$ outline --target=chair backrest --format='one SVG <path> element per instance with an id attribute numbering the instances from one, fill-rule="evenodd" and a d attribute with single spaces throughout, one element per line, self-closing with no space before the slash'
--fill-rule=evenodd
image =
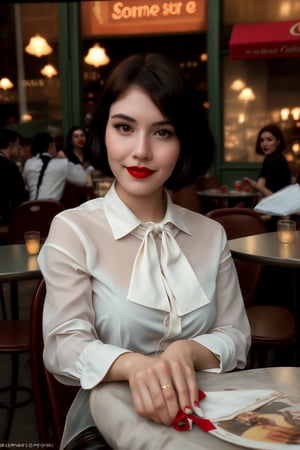
<path id="1" fill-rule="evenodd" d="M 45 296 L 46 296 L 46 288 L 44 278 L 38 284 L 33 296 L 32 301 L 30 315 L 30 343 L 31 353 L 30 357 L 32 385 L 38 433 L 40 442 L 45 442 L 54 444 L 54 448 L 59 448 L 59 444 L 61 440 L 66 416 L 69 408 L 79 388 L 74 386 L 63 385 L 57 381 L 54 377 L 45 367 L 43 361 L 43 345 L 42 320 Z"/>
<path id="2" fill-rule="evenodd" d="M 267 228 L 265 223 L 261 216 L 252 209 L 248 208 L 230 207 L 232 208 L 220 208 L 210 211 L 206 215 L 211 218 L 212 218 L 222 224 L 226 232 L 228 240 L 246 236 L 259 234 L 267 232 Z"/>
<path id="3" fill-rule="evenodd" d="M 19 244 L 24 243 L 24 231 L 36 230 L 40 231 L 41 240 L 45 240 L 48 234 L 52 220 L 54 216 L 65 209 L 64 205 L 58 201 L 49 199 L 43 200 L 33 200 L 24 202 L 15 209 L 11 216 L 8 233 L 9 241 L 14 244 Z"/>
<path id="4" fill-rule="evenodd" d="M 229 240 L 246 236 L 259 234 L 267 232 L 267 227 L 260 215 L 250 208 L 243 208 L 233 207 L 231 208 L 221 208 L 210 211 L 206 215 L 222 224 Z M 244 261 L 234 260 L 236 267 L 241 289 L 246 307 L 249 306 L 254 300 L 261 277 L 262 271 L 262 265 L 260 264 L 246 262 Z"/>
<path id="5" fill-rule="evenodd" d="M 68 182 L 66 182 L 62 196 L 61 202 L 66 209 L 73 208 L 78 206 L 88 200 L 96 197 L 94 190 L 92 186 L 84 186 L 78 185 Z"/>

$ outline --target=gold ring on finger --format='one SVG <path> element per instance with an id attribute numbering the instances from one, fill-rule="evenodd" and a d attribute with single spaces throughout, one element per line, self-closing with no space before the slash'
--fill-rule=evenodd
<path id="1" fill-rule="evenodd" d="M 165 385 L 161 385 L 161 389 L 164 390 L 168 389 L 173 387 L 172 384 L 163 384 Z"/>

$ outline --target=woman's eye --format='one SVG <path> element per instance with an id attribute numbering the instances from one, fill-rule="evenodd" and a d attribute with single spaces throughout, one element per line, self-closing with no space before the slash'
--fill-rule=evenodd
<path id="1" fill-rule="evenodd" d="M 128 134 L 132 130 L 131 126 L 130 126 L 127 124 L 123 124 L 119 123 L 121 124 L 115 124 L 114 127 L 119 131 L 124 134 Z"/>
<path id="2" fill-rule="evenodd" d="M 171 130 L 165 129 L 161 129 L 156 132 L 156 134 L 160 137 L 164 137 L 162 138 L 167 137 L 165 138 L 170 137 L 174 135 L 174 132 Z"/>

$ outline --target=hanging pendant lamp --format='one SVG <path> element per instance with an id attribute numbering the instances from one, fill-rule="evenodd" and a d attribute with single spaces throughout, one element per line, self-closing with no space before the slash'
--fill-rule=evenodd
<path id="1" fill-rule="evenodd" d="M 88 53 L 84 59 L 84 62 L 95 67 L 97 67 L 105 65 L 109 63 L 110 59 L 107 55 L 105 49 L 98 44 L 96 43 L 95 45 L 88 50 Z"/>
<path id="2" fill-rule="evenodd" d="M 48 78 L 52 78 L 54 76 L 58 74 L 58 72 L 53 65 L 49 64 L 47 64 L 41 69 L 40 73 Z"/>
<path id="3" fill-rule="evenodd" d="M 34 35 L 36 36 L 30 38 L 29 44 L 25 47 L 25 51 L 30 54 L 39 57 L 43 56 L 48 55 L 53 51 L 52 47 L 48 44 L 47 40 L 38 34 Z"/>
<path id="4" fill-rule="evenodd" d="M 9 78 L 5 77 L 3 77 L 2 79 L 1 77 L 0 84 L 0 88 L 4 90 L 12 89 L 14 86 L 14 85 Z"/>

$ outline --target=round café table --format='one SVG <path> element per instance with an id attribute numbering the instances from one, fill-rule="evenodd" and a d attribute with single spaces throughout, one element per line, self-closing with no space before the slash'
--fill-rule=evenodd
<path id="1" fill-rule="evenodd" d="M 241 260 L 272 265 L 277 266 L 281 266 L 300 269 L 300 231 L 296 231 L 296 240 L 294 243 L 284 244 L 279 241 L 277 232 L 271 232 L 229 240 L 228 244 L 233 257 Z"/>
<path id="2" fill-rule="evenodd" d="M 221 188 L 215 188 L 202 190 L 197 191 L 197 195 L 201 198 L 206 199 L 216 199 L 218 202 L 220 207 L 226 207 L 231 206 L 241 201 L 245 201 L 251 206 L 254 200 L 257 196 L 257 192 L 251 191 L 247 192 L 243 190 L 238 190 L 230 189 L 225 192 L 221 192 Z"/>
<path id="3" fill-rule="evenodd" d="M 172 428 L 152 422 L 140 416 L 135 412 L 129 387 L 127 382 L 114 382 L 112 383 L 102 383 L 92 390 L 90 396 L 90 411 L 97 425 L 105 439 L 115 450 L 141 449 L 154 450 L 162 449 L 167 450 L 233 450 L 242 449 L 242 447 L 224 441 L 208 433 L 201 430 L 194 424 L 191 431 L 179 432 Z M 279 391 L 291 397 L 298 404 L 300 400 L 300 367 L 273 367 L 231 372 L 220 374 L 204 372 L 197 372 L 198 388 L 205 392 L 214 391 L 265 389 Z M 288 445 L 289 449 L 299 450 L 300 445 Z M 277 443 L 273 448 L 279 449 Z M 257 449 L 261 448 L 258 441 Z"/>
<path id="4" fill-rule="evenodd" d="M 36 255 L 27 255 L 25 244 L 12 244 L 10 245 L 6 245 L 0 246 L 0 283 L 7 282 L 10 284 L 11 303 L 11 313 L 12 319 L 19 319 L 19 307 L 18 284 L 20 281 L 37 279 L 41 278 L 41 272 L 39 268 Z"/>
<path id="5" fill-rule="evenodd" d="M 292 289 L 293 293 L 292 303 L 296 325 L 296 362 L 300 365 L 300 291 L 299 287 L 300 267 L 300 231 L 296 231 L 296 238 L 295 242 L 286 244 L 280 242 L 278 238 L 277 232 L 271 232 L 239 238 L 227 241 L 233 257 L 236 259 L 269 265 L 285 267 L 290 269 L 292 273 Z"/>

